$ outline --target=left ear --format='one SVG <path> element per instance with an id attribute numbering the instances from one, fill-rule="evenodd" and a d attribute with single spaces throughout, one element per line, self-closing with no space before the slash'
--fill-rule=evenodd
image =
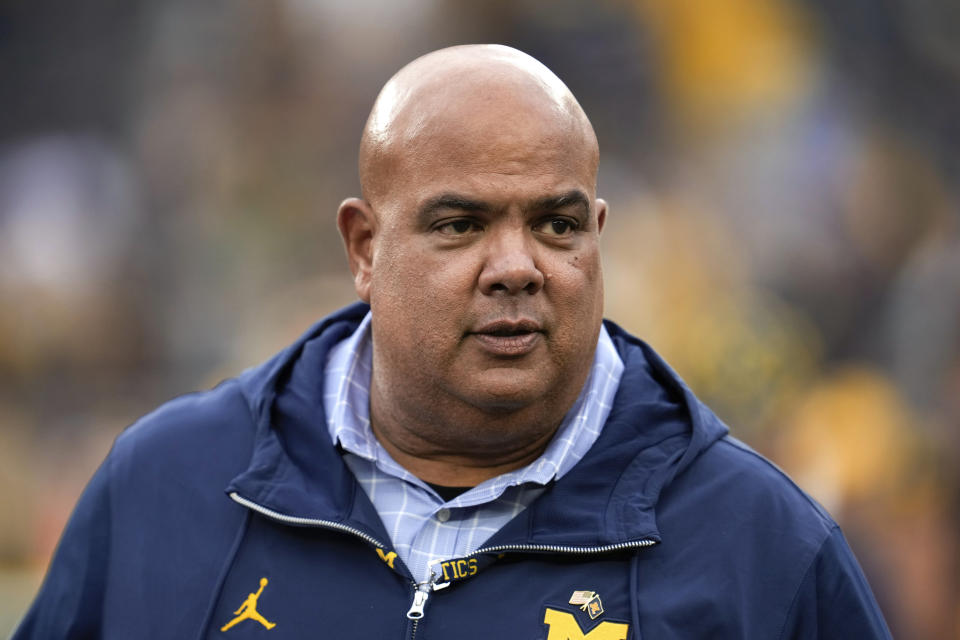
<path id="1" fill-rule="evenodd" d="M 597 217 L 598 233 L 602 232 L 606 219 L 608 210 L 608 206 L 605 200 L 597 198 L 595 202 L 596 213 Z"/>

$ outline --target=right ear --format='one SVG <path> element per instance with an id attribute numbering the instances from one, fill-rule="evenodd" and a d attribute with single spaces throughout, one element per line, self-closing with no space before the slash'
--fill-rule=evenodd
<path id="1" fill-rule="evenodd" d="M 338 227 L 344 242 L 351 271 L 353 273 L 356 292 L 360 299 L 369 304 L 373 258 L 373 240 L 376 230 L 376 218 L 370 205 L 364 200 L 355 197 L 344 200 L 338 209 L 337 220 Z"/>

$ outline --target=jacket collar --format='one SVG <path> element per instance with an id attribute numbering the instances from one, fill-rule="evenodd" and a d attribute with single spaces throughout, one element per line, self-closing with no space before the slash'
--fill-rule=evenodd
<path id="1" fill-rule="evenodd" d="M 662 489 L 708 447 L 727 433 L 726 427 L 696 399 L 683 382 L 651 348 L 610 321 L 604 322 L 626 367 L 609 417 L 597 442 L 573 470 L 551 486 L 528 509 L 491 538 L 484 546 L 515 544 L 593 547 L 660 539 L 654 511 Z M 321 395 L 323 366 L 329 349 L 355 329 L 369 308 L 359 302 L 322 319 L 293 344 L 259 367 L 247 371 L 239 378 L 255 421 L 256 435 L 250 466 L 230 483 L 227 490 L 276 513 L 343 525 L 363 531 L 386 544 L 389 540 L 372 505 L 329 440 Z"/>

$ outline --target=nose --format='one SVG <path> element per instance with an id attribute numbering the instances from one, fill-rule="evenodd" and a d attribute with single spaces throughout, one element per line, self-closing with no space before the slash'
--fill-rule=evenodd
<path id="1" fill-rule="evenodd" d="M 545 281 L 544 275 L 538 267 L 533 254 L 529 239 L 525 237 L 523 231 L 515 230 L 499 234 L 489 239 L 489 248 L 484 265 L 479 276 L 479 287 L 484 294 L 493 295 L 499 292 L 514 295 L 523 292 L 534 294 L 542 289 Z"/>

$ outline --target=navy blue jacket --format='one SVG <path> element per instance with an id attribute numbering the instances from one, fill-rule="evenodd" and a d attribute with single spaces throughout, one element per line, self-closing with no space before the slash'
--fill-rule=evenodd
<path id="1" fill-rule="evenodd" d="M 40 592 L 13 638 L 231 639 L 254 638 L 581 639 L 597 640 L 697 638 L 775 639 L 782 638 L 886 638 L 890 636 L 868 586 L 835 521 L 775 467 L 727 434 L 725 426 L 700 402 L 649 347 L 611 323 L 606 325 L 626 367 L 614 406 L 600 438 L 578 465 L 470 556 L 445 563 L 438 585 L 417 587 L 395 552 L 374 508 L 330 442 L 321 397 L 323 363 L 331 346 L 352 332 L 368 308 L 357 303 L 325 319 L 272 360 L 208 391 L 175 399 L 123 432 L 87 487 L 65 531 Z M 428 596 L 418 620 L 406 615 L 425 591 Z"/>

